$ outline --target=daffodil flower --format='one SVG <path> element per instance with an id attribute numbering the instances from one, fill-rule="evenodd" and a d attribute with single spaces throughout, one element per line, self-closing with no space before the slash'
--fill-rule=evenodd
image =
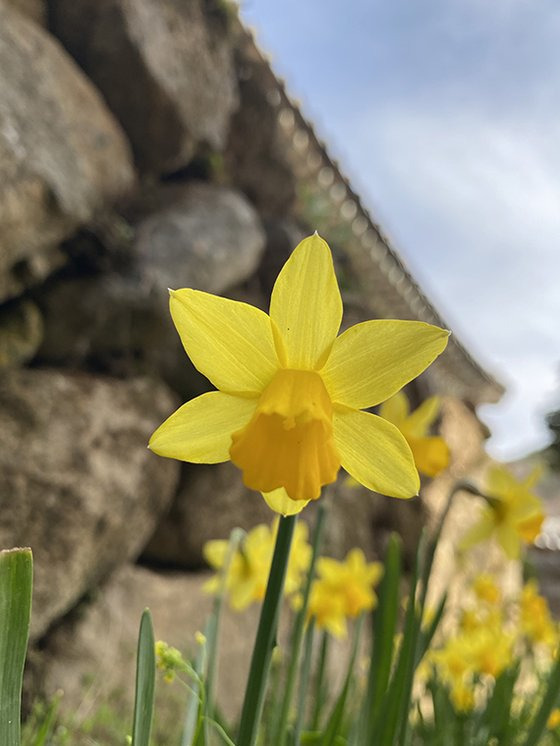
<path id="1" fill-rule="evenodd" d="M 488 471 L 486 493 L 489 502 L 484 507 L 479 519 L 464 536 L 460 544 L 462 550 L 468 549 L 478 543 L 495 536 L 508 558 L 519 559 L 522 545 L 532 543 L 539 533 L 544 519 L 542 501 L 531 491 L 541 475 L 541 470 L 538 466 L 525 480 L 519 481 L 505 468 L 496 465 Z"/>
<path id="2" fill-rule="evenodd" d="M 383 568 L 380 562 L 367 563 L 363 551 L 356 547 L 347 554 L 346 559 L 341 562 L 331 558 L 322 557 L 317 560 L 317 578 L 312 584 L 307 616 L 314 617 L 318 627 L 325 629 L 338 638 L 346 636 L 346 619 L 356 617 L 364 611 L 369 611 L 375 607 L 377 599 L 373 589 L 381 579 Z"/>
<path id="3" fill-rule="evenodd" d="M 434 396 L 427 399 L 416 409 L 411 413 L 408 398 L 401 390 L 381 405 L 379 412 L 380 416 L 392 423 L 399 429 L 406 439 L 411 449 L 418 471 L 429 477 L 434 477 L 449 466 L 450 456 L 448 445 L 441 436 L 429 436 L 429 430 L 439 414 L 441 403 L 439 397 Z"/>
<path id="4" fill-rule="evenodd" d="M 225 581 L 225 588 L 228 593 L 231 608 L 236 611 L 242 611 L 254 602 L 263 601 L 270 570 L 278 526 L 277 518 L 270 527 L 264 524 L 258 525 L 248 532 L 240 547 L 233 553 Z M 285 595 L 293 595 L 299 591 L 310 563 L 312 550 L 308 540 L 308 529 L 306 523 L 298 523 L 295 528 L 286 574 L 284 589 Z M 222 571 L 229 551 L 229 542 L 225 540 L 210 540 L 203 546 L 203 554 L 209 565 L 215 570 Z M 219 592 L 222 581 L 220 575 L 216 574 L 203 585 L 204 592 L 215 594 Z"/>
<path id="5" fill-rule="evenodd" d="M 280 272 L 272 292 L 269 315 L 249 305 L 191 289 L 170 291 L 170 311 L 184 347 L 196 368 L 218 389 L 185 403 L 155 431 L 148 446 L 157 454 L 196 463 L 215 463 L 231 460 L 241 469 L 246 487 L 262 492 L 271 508 L 285 515 L 298 513 L 309 501 L 320 497 L 322 487 L 334 481 L 341 466 L 368 489 L 405 499 L 418 494 L 419 480 L 410 449 L 399 429 L 382 418 L 363 410 L 386 400 L 423 371 L 446 348 L 448 332 L 420 321 L 376 320 L 359 323 L 338 336 L 342 318 L 342 302 L 328 245 L 316 234 L 300 242 Z"/>

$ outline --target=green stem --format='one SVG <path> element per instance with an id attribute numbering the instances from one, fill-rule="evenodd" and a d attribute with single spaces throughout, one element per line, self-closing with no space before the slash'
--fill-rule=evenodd
<path id="1" fill-rule="evenodd" d="M 311 728 L 312 732 L 318 730 L 322 711 L 323 704 L 325 699 L 325 675 L 329 641 L 329 635 L 327 631 L 323 629 L 315 686 L 315 700 Z"/>
<path id="2" fill-rule="evenodd" d="M 303 593 L 302 605 L 296 616 L 290 654 L 290 660 L 281 711 L 275 743 L 279 746 L 284 746 L 287 736 L 287 724 L 289 712 L 293 697 L 304 633 L 311 587 L 313 581 L 316 562 L 320 551 L 327 508 L 326 500 L 324 499 L 319 503 L 313 539 L 311 564 L 309 568 Z"/>
<path id="3" fill-rule="evenodd" d="M 306 631 L 304 647 L 304 654 L 300 672 L 299 689 L 299 695 L 297 703 L 297 710 L 293 741 L 296 746 L 300 745 L 301 732 L 303 727 L 307 701 L 307 696 L 309 685 L 315 625 L 315 621 L 313 617 L 309 623 Z"/>
<path id="4" fill-rule="evenodd" d="M 287 516 L 280 519 L 274 552 L 269 577 L 253 651 L 241 717 L 237 746 L 254 746 L 262 711 L 267 678 L 277 626 L 280 606 L 293 533 L 297 516 Z"/>

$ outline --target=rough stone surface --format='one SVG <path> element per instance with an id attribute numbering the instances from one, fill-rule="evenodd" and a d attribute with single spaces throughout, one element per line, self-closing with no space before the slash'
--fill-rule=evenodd
<path id="1" fill-rule="evenodd" d="M 36 305 L 29 300 L 11 302 L 0 309 L 0 370 L 21 365 L 27 362 L 33 358 L 42 340 L 43 330 L 42 316 Z"/>
<path id="2" fill-rule="evenodd" d="M 255 273 L 264 248 L 264 234 L 257 215 L 244 197 L 226 188 L 194 183 L 188 185 L 160 187 L 147 195 L 132 209 L 129 218 L 137 230 L 129 264 L 125 267 L 91 277 L 65 278 L 52 285 L 38 300 L 45 316 L 45 337 L 39 352 L 40 362 L 50 365 L 84 366 L 92 370 L 120 376 L 142 372 L 160 375 L 186 399 L 207 389 L 208 384 L 192 367 L 182 347 L 169 315 L 167 288 L 188 286 L 219 294 Z"/>
<path id="3" fill-rule="evenodd" d="M 240 94 L 240 106 L 232 118 L 230 134 L 225 160 L 227 171 L 232 182 L 242 189 L 263 214 L 271 216 L 285 216 L 291 213 L 296 197 L 296 181 L 279 134 L 278 109 L 270 99 L 278 93 L 269 78 L 265 76 L 259 62 L 252 58 L 251 46 L 241 42 L 236 52 L 236 63 Z"/>
<path id="4" fill-rule="evenodd" d="M 265 247 L 265 235 L 256 212 L 242 195 L 230 189 L 203 183 L 191 183 L 186 185 L 164 187 L 153 193 L 153 204 L 160 208 L 137 225 L 135 247 L 142 273 L 146 282 L 157 288 L 193 287 L 217 294 L 246 279 L 256 271 Z"/>
<path id="5" fill-rule="evenodd" d="M 52 4 L 51 17 L 52 28 L 99 88 L 130 137 L 140 167 L 165 172 L 178 170 L 187 164 L 198 147 L 204 145 L 219 151 L 225 144 L 230 116 L 238 101 L 226 17 L 208 13 L 202 0 L 103 0 L 58 0 Z"/>
<path id="6" fill-rule="evenodd" d="M 3 373 L 0 382 L 0 547 L 30 545 L 35 554 L 35 577 L 32 636 L 40 636 L 51 623 L 75 604 L 79 598 L 111 570 L 139 553 L 174 494 L 178 473 L 178 463 L 156 457 L 147 450 L 146 443 L 153 430 L 176 404 L 165 387 L 144 378 L 125 382 L 82 375 L 73 375 L 47 370 L 18 370 Z"/>
<path id="7" fill-rule="evenodd" d="M 18 295 L 25 287 L 37 283 L 62 263 L 63 257 L 56 245 L 80 224 L 88 221 L 96 211 L 117 198 L 130 186 L 133 176 L 128 147 L 119 128 L 96 91 L 67 55 L 47 33 L 16 11 L 0 2 L 0 175 L 0 301 Z"/>
<path id="8" fill-rule="evenodd" d="M 46 25 L 46 18 L 47 14 L 46 5 L 46 0 L 3 0 L 7 4 L 17 9 L 21 13 L 31 19 L 36 23 L 42 26 Z"/>

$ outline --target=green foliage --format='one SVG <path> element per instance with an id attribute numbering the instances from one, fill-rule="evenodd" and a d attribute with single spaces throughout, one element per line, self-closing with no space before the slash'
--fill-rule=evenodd
<path id="1" fill-rule="evenodd" d="M 31 609 L 32 577 L 32 555 L 30 549 L 14 549 L 0 551 L 0 745 L 5 746 L 20 746 L 21 697 L 23 673 L 28 641 Z"/>

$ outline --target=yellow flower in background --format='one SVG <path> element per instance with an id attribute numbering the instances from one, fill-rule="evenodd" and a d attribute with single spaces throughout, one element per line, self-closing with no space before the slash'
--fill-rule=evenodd
<path id="1" fill-rule="evenodd" d="M 472 588 L 477 598 L 482 601 L 490 605 L 497 605 L 501 602 L 502 596 L 501 592 L 496 583 L 494 578 L 489 573 L 480 573 L 474 580 L 472 584 Z"/>
<path id="2" fill-rule="evenodd" d="M 396 426 L 364 410 L 389 398 L 431 364 L 447 345 L 448 331 L 418 321 L 374 320 L 357 324 L 338 336 L 342 315 L 342 302 L 328 245 L 316 234 L 300 242 L 280 272 L 272 292 L 269 315 L 252 306 L 191 289 L 170 291 L 170 311 L 184 347 L 196 368 L 218 389 L 187 402 L 166 420 L 151 437 L 149 447 L 159 455 L 197 463 L 215 463 L 231 460 L 241 469 L 246 487 L 262 492 L 271 508 L 286 515 L 299 512 L 309 500 L 319 498 L 323 486 L 334 481 L 341 466 L 359 482 L 374 491 L 404 499 L 418 494 L 419 480 L 409 446 Z"/>
<path id="3" fill-rule="evenodd" d="M 273 554 L 278 524 L 275 520 L 271 526 L 261 524 L 248 532 L 241 545 L 233 554 L 225 582 L 225 588 L 228 594 L 231 607 L 237 611 L 242 611 L 254 602 L 261 601 L 264 597 Z M 290 557 L 288 564 L 284 589 L 285 594 L 290 595 L 298 591 L 311 560 L 311 548 L 308 542 L 308 529 L 306 524 L 300 523 L 295 526 Z M 230 542 L 226 540 L 213 540 L 206 543 L 203 548 L 203 554 L 210 567 L 219 571 L 225 566 Z M 206 592 L 214 594 L 219 592 L 222 580 L 218 573 L 202 586 Z"/>
<path id="4" fill-rule="evenodd" d="M 448 445 L 441 436 L 429 436 L 429 431 L 439 414 L 441 406 L 439 397 L 432 397 L 425 400 L 418 408 L 411 412 L 408 397 L 400 391 L 382 404 L 379 411 L 380 416 L 392 423 L 401 431 L 411 448 L 416 466 L 419 472 L 430 477 L 434 477 L 448 467 L 450 460 L 450 453 Z"/>
<path id="5" fill-rule="evenodd" d="M 373 589 L 382 576 L 383 566 L 379 562 L 367 563 L 363 551 L 355 547 L 347 555 L 345 560 L 341 562 L 334 559 L 323 557 L 317 560 L 317 578 L 312 584 L 307 616 L 315 618 L 317 626 L 327 630 L 336 637 L 344 637 L 347 630 L 346 619 L 356 617 L 364 611 L 372 610 L 378 601 Z"/>
<path id="6" fill-rule="evenodd" d="M 551 615 L 547 600 L 539 594 L 536 581 L 530 580 L 523 587 L 519 603 L 520 611 L 520 627 L 523 634 L 533 643 L 546 645 L 553 648 L 558 642 L 557 629 Z"/>
<path id="7" fill-rule="evenodd" d="M 544 517 L 542 502 L 532 491 L 541 474 L 541 468 L 536 468 L 525 480 L 519 481 L 505 468 L 495 465 L 489 471 L 487 479 L 486 494 L 490 499 L 490 503 L 484 506 L 479 520 L 467 531 L 460 544 L 461 550 L 466 550 L 478 543 L 494 536 L 509 559 L 519 559 L 522 543 L 532 543 L 540 531 Z"/>
<path id="8" fill-rule="evenodd" d="M 547 728 L 550 730 L 557 730 L 560 726 L 560 709 L 555 707 L 551 712 L 549 717 L 547 721 Z"/>

